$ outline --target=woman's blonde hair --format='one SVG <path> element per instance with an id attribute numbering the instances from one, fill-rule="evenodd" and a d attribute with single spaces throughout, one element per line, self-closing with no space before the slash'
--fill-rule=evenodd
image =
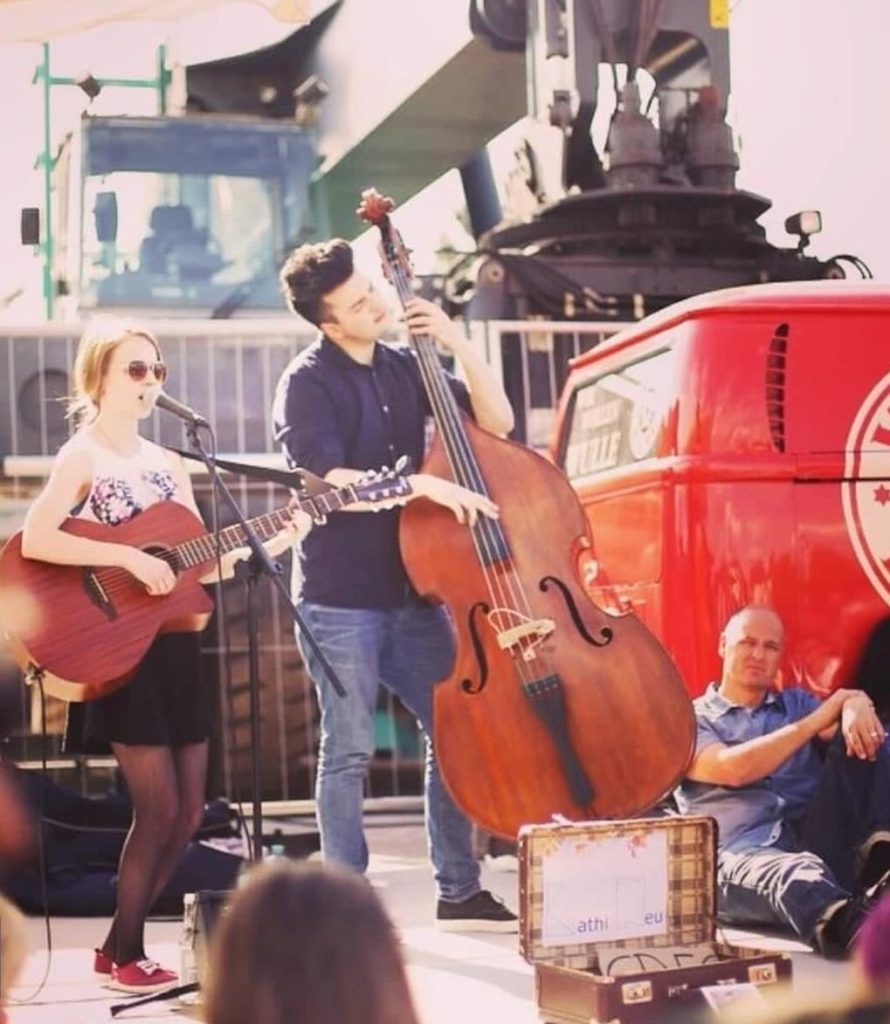
<path id="1" fill-rule="evenodd" d="M 160 361 L 160 350 L 157 340 L 148 330 L 134 322 L 110 317 L 97 317 L 89 322 L 80 338 L 73 368 L 73 392 L 68 401 L 67 415 L 77 427 L 93 421 L 98 412 L 102 385 L 113 351 L 127 338 L 133 336 L 144 338 L 153 345 Z"/>
<path id="2" fill-rule="evenodd" d="M 205 1020 L 210 1024 L 242 1024 L 253 1019 L 268 1024 L 418 1024 L 400 947 L 392 921 L 366 879 L 334 866 L 278 861 L 253 869 L 246 882 L 236 893 L 211 940 L 209 978 L 205 1000 Z"/>

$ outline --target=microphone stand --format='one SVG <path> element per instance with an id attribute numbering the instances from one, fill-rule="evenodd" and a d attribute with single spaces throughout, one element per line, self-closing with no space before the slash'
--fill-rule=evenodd
<path id="1" fill-rule="evenodd" d="M 265 575 L 271 580 L 289 607 L 302 633 L 328 673 L 331 682 L 340 697 L 346 696 L 341 684 L 334 674 L 301 617 L 281 576 L 281 566 L 272 559 L 245 517 L 227 486 L 217 472 L 213 458 L 206 452 L 198 435 L 199 422 L 195 419 L 186 420 L 186 433 L 191 445 L 207 469 L 213 484 L 241 527 L 251 553 L 249 558 L 240 560 L 235 564 L 235 577 L 245 583 L 247 615 L 250 715 L 252 796 L 252 861 L 259 862 L 262 858 L 262 806 L 259 751 L 260 741 L 260 715 L 258 621 L 256 602 L 256 587 L 261 576 Z"/>

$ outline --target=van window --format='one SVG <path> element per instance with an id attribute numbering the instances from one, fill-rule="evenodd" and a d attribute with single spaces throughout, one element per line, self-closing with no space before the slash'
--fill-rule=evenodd
<path id="1" fill-rule="evenodd" d="M 568 478 L 572 480 L 638 461 L 654 454 L 655 440 L 665 412 L 675 392 L 676 351 L 672 348 L 662 350 L 610 373 L 580 384 L 573 397 L 564 453 L 564 467 Z"/>

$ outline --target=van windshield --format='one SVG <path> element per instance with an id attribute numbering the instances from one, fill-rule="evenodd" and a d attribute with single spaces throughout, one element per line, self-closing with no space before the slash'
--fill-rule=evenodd
<path id="1" fill-rule="evenodd" d="M 184 118 L 86 118 L 82 125 L 80 295 L 84 306 L 151 306 L 184 307 L 210 316 L 236 299 L 236 306 L 282 308 L 275 276 L 287 250 L 310 237 L 314 229 L 309 214 L 309 178 L 315 162 L 313 139 L 300 126 L 252 119 Z"/>

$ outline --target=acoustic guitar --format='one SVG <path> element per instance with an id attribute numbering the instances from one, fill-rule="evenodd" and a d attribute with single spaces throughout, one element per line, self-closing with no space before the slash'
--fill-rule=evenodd
<path id="1" fill-rule="evenodd" d="M 77 518 L 66 519 L 60 529 L 79 537 L 134 546 L 168 562 L 178 579 L 170 594 L 149 596 L 142 583 L 122 568 L 63 565 L 25 558 L 21 552 L 21 531 L 10 538 L 0 555 L 0 586 L 10 595 L 21 593 L 35 610 L 34 621 L 6 637 L 7 646 L 30 683 L 40 677 L 45 692 L 68 701 L 88 701 L 106 696 L 123 686 L 159 633 L 201 631 L 209 619 L 214 604 L 200 582 L 220 555 L 245 545 L 245 532 L 239 524 L 224 529 L 215 537 L 192 511 L 175 501 L 162 501 L 150 506 L 127 522 L 113 527 Z M 399 472 L 369 474 L 354 484 L 294 500 L 291 505 L 248 521 L 263 542 L 283 529 L 297 507 L 321 524 L 328 514 L 360 501 L 383 506 L 412 492 L 409 482 Z"/>

